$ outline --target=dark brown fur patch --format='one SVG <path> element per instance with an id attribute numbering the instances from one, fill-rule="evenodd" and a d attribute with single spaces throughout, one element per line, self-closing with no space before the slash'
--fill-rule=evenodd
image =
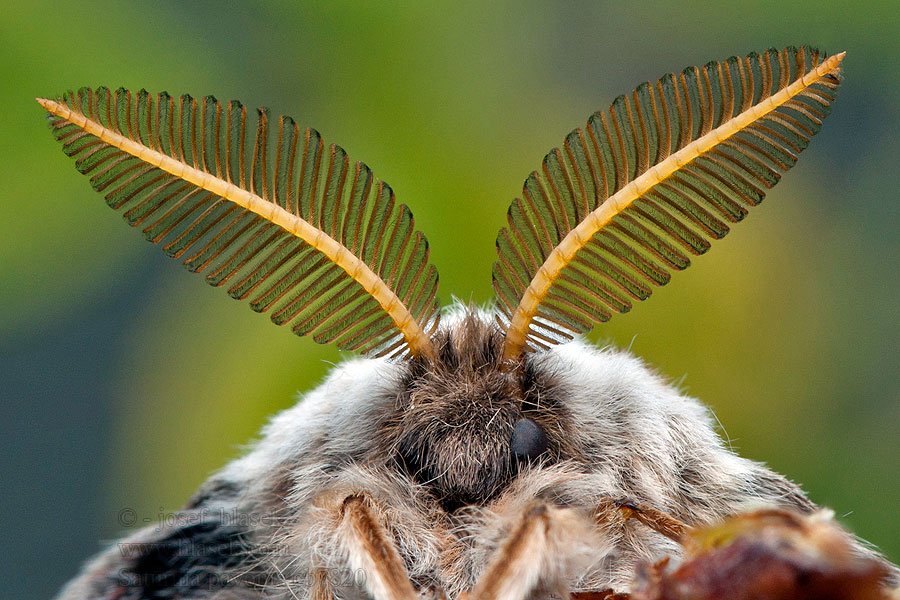
<path id="1" fill-rule="evenodd" d="M 543 427 L 557 428 L 555 416 L 548 413 L 549 407 L 544 391 L 534 394 L 539 388 L 535 373 L 524 364 L 501 366 L 503 334 L 495 324 L 481 318 L 471 309 L 457 326 L 441 330 L 434 336 L 437 360 L 413 360 L 398 400 L 398 412 L 395 421 L 389 425 L 386 435 L 398 461 L 418 482 L 426 486 L 447 511 L 469 504 L 483 504 L 493 497 L 510 482 L 518 467 L 510 449 L 510 440 L 517 421 L 527 415 Z"/>

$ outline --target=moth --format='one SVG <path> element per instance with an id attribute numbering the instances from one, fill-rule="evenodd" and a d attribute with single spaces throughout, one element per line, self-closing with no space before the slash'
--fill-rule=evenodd
<path id="1" fill-rule="evenodd" d="M 280 598 L 408 600 L 419 598 L 514 600 L 609 591 L 628 592 L 638 563 L 682 556 L 681 533 L 761 505 L 811 514 L 816 508 L 799 487 L 760 464 L 733 455 L 716 434 L 708 412 L 624 351 L 595 348 L 577 337 L 648 296 L 758 204 L 819 130 L 837 94 L 841 57 L 805 47 L 769 51 L 686 69 L 638 87 L 570 133 L 527 179 L 497 239 L 498 258 L 493 268 L 494 304 L 485 309 L 454 305 L 442 310 L 437 296 L 438 276 L 408 208 L 364 165 L 285 115 L 274 121 L 264 108 L 252 119 L 241 103 L 98 88 L 70 92 L 55 100 L 40 99 L 54 136 L 112 208 L 174 259 L 291 331 L 363 355 L 337 366 L 322 384 L 270 422 L 257 446 L 210 478 L 170 522 L 140 531 L 99 555 L 62 591 L 60 598 Z"/>

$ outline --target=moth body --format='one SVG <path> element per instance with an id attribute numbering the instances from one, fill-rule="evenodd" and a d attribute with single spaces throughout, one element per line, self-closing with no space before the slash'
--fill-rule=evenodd
<path id="1" fill-rule="evenodd" d="M 600 510 L 612 499 L 653 507 L 689 525 L 705 524 L 756 506 L 780 506 L 807 513 L 815 508 L 798 487 L 761 465 L 732 454 L 716 434 L 709 413 L 699 402 L 678 392 L 629 353 L 576 341 L 525 357 L 514 368 L 504 367 L 500 354 L 502 335 L 490 314 L 456 306 L 435 337 L 438 362 L 355 358 L 337 367 L 320 386 L 271 421 L 255 448 L 209 479 L 175 521 L 191 523 L 191 528 L 152 527 L 124 542 L 139 547 L 162 547 L 212 539 L 230 550 L 229 560 L 202 566 L 222 588 L 254 598 L 261 577 L 269 590 L 311 598 L 320 570 L 342 598 L 364 598 L 373 591 L 352 575 L 372 571 L 358 559 L 360 542 L 349 532 L 344 513 L 347 500 L 360 498 L 387 539 L 396 545 L 398 558 L 416 589 L 453 598 L 473 588 L 519 527 L 532 520 L 537 506 L 553 514 L 538 552 L 556 562 L 543 586 L 579 590 L 614 589 L 626 592 L 636 563 L 681 555 L 679 544 L 636 520 L 608 519 Z M 100 586 L 86 597 L 105 597 L 117 580 L 104 577 L 112 571 L 132 582 L 151 576 L 158 565 L 146 559 L 125 561 L 116 547 L 95 565 L 96 579 L 89 574 L 71 587 L 68 597 L 83 598 L 86 580 Z M 511 451 L 516 424 L 525 420 L 539 427 L 547 447 L 536 456 L 520 459 Z M 173 573 L 196 573 L 203 556 L 185 556 L 163 553 Z"/>

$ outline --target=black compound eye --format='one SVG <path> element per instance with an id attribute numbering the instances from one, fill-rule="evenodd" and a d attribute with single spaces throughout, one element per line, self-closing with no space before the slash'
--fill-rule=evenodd
<path id="1" fill-rule="evenodd" d="M 547 442 L 545 434 L 538 424 L 531 419 L 523 418 L 518 421 L 515 426 L 511 438 L 511 450 L 516 459 L 523 461 L 527 461 L 535 459 L 547 450 Z"/>

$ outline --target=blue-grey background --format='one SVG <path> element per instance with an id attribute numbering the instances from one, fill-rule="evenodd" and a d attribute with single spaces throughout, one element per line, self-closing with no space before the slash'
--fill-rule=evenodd
<path id="1" fill-rule="evenodd" d="M 210 472 L 237 454 L 270 415 L 321 379 L 340 353 L 293 336 L 189 274 L 121 223 L 53 142 L 35 98 L 88 84 L 215 96 L 292 115 L 368 163 L 411 206 L 441 275 L 441 299 L 489 300 L 494 240 L 511 199 L 547 151 L 587 117 L 642 82 L 691 65 L 774 46 L 810 43 L 832 52 L 847 50 L 845 82 L 833 115 L 792 172 L 735 231 L 645 304 L 594 331 L 593 337 L 631 348 L 714 409 L 736 449 L 801 482 L 817 502 L 833 507 L 847 525 L 900 561 L 898 430 L 900 426 L 898 163 L 900 107 L 900 10 L 894 2 L 591 2 L 557 3 L 519 2 L 385 3 L 369 7 L 357 2 L 60 2 L 12 0 L 0 21 L 0 168 L 3 196 L 0 206 L 0 445 L 3 453 L 0 504 L 5 545 L 0 575 L 8 598 L 47 598 L 105 541 L 127 530 L 117 517 L 124 508 L 151 522 L 180 505 Z"/>

